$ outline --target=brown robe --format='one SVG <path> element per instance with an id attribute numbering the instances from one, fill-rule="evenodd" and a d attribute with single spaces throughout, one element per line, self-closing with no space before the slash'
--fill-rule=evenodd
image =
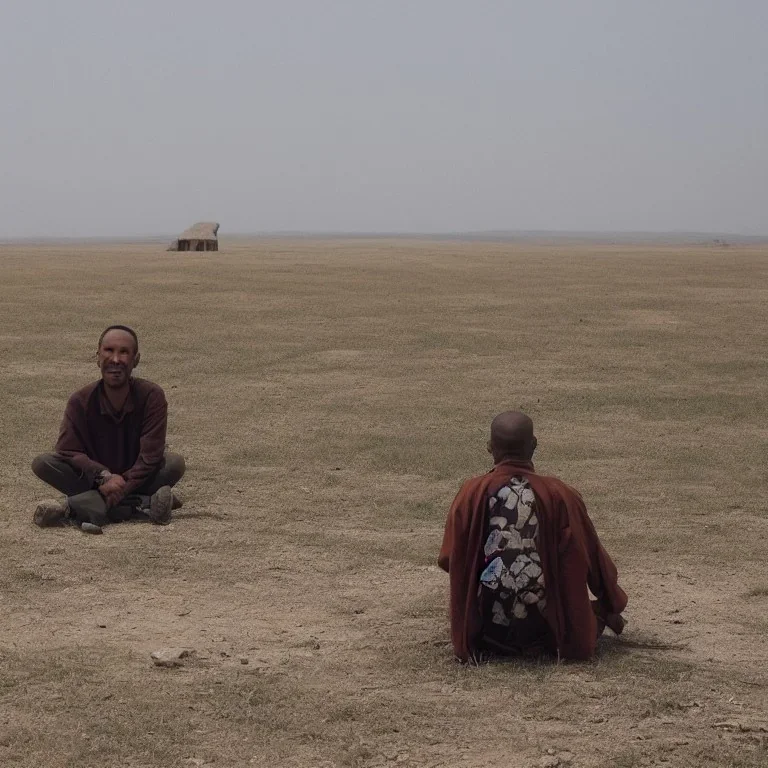
<path id="1" fill-rule="evenodd" d="M 537 498 L 539 525 L 537 545 L 545 580 L 546 604 L 543 614 L 550 628 L 556 652 L 564 659 L 587 659 L 594 654 L 598 635 L 597 612 L 601 617 L 622 613 L 627 603 L 627 596 L 617 583 L 617 569 L 600 542 L 581 497 L 577 491 L 556 478 L 536 474 L 530 461 L 502 461 L 486 474 L 466 481 L 457 495 L 448 514 L 438 565 L 449 573 L 451 634 L 455 655 L 464 663 L 473 655 L 475 642 L 481 634 L 483 621 L 478 604 L 478 581 L 484 565 L 483 543 L 487 528 L 487 499 L 512 477 L 518 475 L 527 479 Z M 593 611 L 587 587 L 598 600 Z"/>

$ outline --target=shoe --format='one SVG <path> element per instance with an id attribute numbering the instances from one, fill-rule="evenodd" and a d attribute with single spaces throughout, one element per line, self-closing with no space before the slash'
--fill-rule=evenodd
<path id="1" fill-rule="evenodd" d="M 163 486 L 154 494 L 150 497 L 150 507 L 148 513 L 150 520 L 156 524 L 162 525 L 166 525 L 170 523 L 173 503 L 173 495 L 170 486 Z"/>
<path id="2" fill-rule="evenodd" d="M 61 501 L 53 500 L 45 500 L 38 504 L 33 516 L 33 522 L 40 527 L 52 527 L 60 525 L 64 522 L 70 509 L 66 500 Z"/>
<path id="3" fill-rule="evenodd" d="M 139 499 L 135 503 L 134 511 L 141 516 L 149 516 L 151 507 L 151 495 L 141 495 L 134 498 Z M 172 494 L 172 510 L 176 510 L 182 508 L 183 504 L 182 500 L 174 494 Z"/>

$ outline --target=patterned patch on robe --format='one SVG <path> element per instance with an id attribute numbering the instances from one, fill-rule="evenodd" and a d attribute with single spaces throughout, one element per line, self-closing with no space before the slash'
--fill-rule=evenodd
<path id="1" fill-rule="evenodd" d="M 484 546 L 485 567 L 480 576 L 480 592 L 486 590 L 493 595 L 490 621 L 494 624 L 505 627 L 511 626 L 516 620 L 525 620 L 531 608 L 543 609 L 546 605 L 544 578 L 536 545 L 539 524 L 535 496 L 528 482 L 523 477 L 514 477 L 488 501 L 489 533 Z"/>

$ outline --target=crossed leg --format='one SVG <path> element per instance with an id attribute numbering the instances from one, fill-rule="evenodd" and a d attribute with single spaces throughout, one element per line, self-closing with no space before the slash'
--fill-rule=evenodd
<path id="1" fill-rule="evenodd" d="M 138 509 L 149 505 L 149 498 L 164 486 L 173 487 L 183 477 L 185 470 L 185 463 L 181 454 L 167 453 L 156 473 L 118 506 L 109 508 L 99 491 L 92 488 L 87 477 L 56 454 L 41 454 L 32 461 L 32 470 L 36 476 L 66 496 L 69 510 L 69 517 L 80 523 L 86 522 L 101 526 L 109 522 L 119 522 L 135 517 Z"/>

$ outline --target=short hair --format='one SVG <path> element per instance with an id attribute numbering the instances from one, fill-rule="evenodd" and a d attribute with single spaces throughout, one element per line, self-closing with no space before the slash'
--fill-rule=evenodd
<path id="1" fill-rule="evenodd" d="M 107 327 L 100 335 L 98 343 L 98 348 L 100 349 L 104 338 L 107 333 L 112 330 L 120 330 L 128 333 L 133 337 L 135 344 L 135 352 L 138 352 L 139 344 L 136 332 L 131 328 L 125 325 L 115 324 Z"/>

